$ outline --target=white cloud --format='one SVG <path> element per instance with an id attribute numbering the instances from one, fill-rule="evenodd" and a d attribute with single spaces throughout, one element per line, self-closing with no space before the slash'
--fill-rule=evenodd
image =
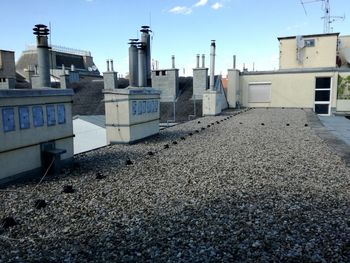
<path id="1" fill-rule="evenodd" d="M 208 0 L 200 0 L 193 6 L 196 7 L 203 6 L 207 4 Z"/>
<path id="2" fill-rule="evenodd" d="M 211 9 L 217 10 L 223 7 L 223 4 L 222 4 L 218 2 L 214 3 L 211 7 L 213 8 Z"/>
<path id="3" fill-rule="evenodd" d="M 168 11 L 175 14 L 180 14 L 187 15 L 192 13 L 192 9 L 188 7 L 184 6 L 176 6 L 174 7 Z"/>

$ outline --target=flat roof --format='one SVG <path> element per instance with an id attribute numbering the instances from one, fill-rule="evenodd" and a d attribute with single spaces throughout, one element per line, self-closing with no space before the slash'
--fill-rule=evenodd
<path id="1" fill-rule="evenodd" d="M 302 37 L 307 38 L 312 37 L 316 37 L 331 36 L 339 36 L 340 33 L 328 33 L 326 34 L 318 34 L 306 35 L 302 35 Z M 279 40 L 290 39 L 296 38 L 296 36 L 288 36 L 286 37 L 280 37 L 276 38 Z"/>

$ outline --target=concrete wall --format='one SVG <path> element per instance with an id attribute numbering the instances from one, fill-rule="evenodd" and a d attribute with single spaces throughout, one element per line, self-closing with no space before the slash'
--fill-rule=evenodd
<path id="1" fill-rule="evenodd" d="M 0 182 L 13 178 L 21 174 L 29 174 L 35 171 L 41 172 L 42 161 L 41 156 L 41 144 L 54 141 L 56 148 L 67 150 L 60 158 L 66 161 L 73 159 L 73 137 L 72 114 L 72 98 L 73 94 L 72 90 L 68 90 L 42 89 L 43 90 L 6 90 L 0 91 L 0 165 L 1 169 L 0 174 Z"/>
<path id="2" fill-rule="evenodd" d="M 193 71 L 193 97 L 195 97 L 195 99 L 202 99 L 203 95 L 204 92 L 209 88 L 208 85 L 208 68 L 194 68 Z"/>
<path id="3" fill-rule="evenodd" d="M 228 107 L 231 108 L 236 108 L 236 104 L 240 97 L 240 85 L 239 81 L 240 77 L 239 74 L 239 70 L 233 69 L 229 69 L 228 72 L 227 94 Z"/>
<path id="4" fill-rule="evenodd" d="M 11 51 L 0 50 L 0 89 L 11 89 L 15 88 L 16 79 L 15 60 L 14 53 L 15 52 Z"/>
<path id="5" fill-rule="evenodd" d="M 297 42 L 295 37 L 291 38 L 280 39 L 280 56 L 279 61 L 280 65 L 280 69 L 307 68 L 336 67 L 337 43 L 338 38 L 337 34 L 332 34 L 328 35 L 323 35 L 307 36 L 302 39 L 306 40 L 315 39 L 315 47 L 305 47 L 301 49 L 301 57 L 303 62 L 299 63 L 297 59 Z"/>
<path id="6" fill-rule="evenodd" d="M 161 91 L 161 97 L 160 97 L 162 102 L 168 102 L 173 101 L 178 97 L 179 91 L 179 73 L 178 69 L 169 69 L 165 70 L 156 70 L 152 71 L 152 87 Z"/>
<path id="7" fill-rule="evenodd" d="M 247 75 L 240 75 L 241 97 L 241 102 L 243 106 L 248 107 L 297 107 L 312 108 L 314 107 L 315 93 L 315 85 L 316 77 L 331 77 L 331 107 L 336 107 L 337 103 L 337 88 L 338 72 L 334 71 L 335 72 L 311 72 L 305 73 L 301 72 L 297 73 L 272 73 L 272 72 L 264 74 L 258 73 L 251 73 Z M 271 98 L 270 102 L 252 103 L 248 102 L 249 84 L 253 84 L 255 83 L 271 83 Z M 232 100 L 229 104 L 233 104 Z"/>
<path id="8" fill-rule="evenodd" d="M 342 67 L 346 67 L 349 68 L 350 64 L 350 36 L 341 36 L 339 37 L 340 41 L 339 50 L 339 55 L 341 59 L 342 65 Z"/>
<path id="9" fill-rule="evenodd" d="M 106 124 L 107 142 L 112 144 L 117 143 L 133 143 L 150 136 L 159 133 L 159 121 L 160 113 L 159 108 L 160 92 L 152 88 L 125 88 L 127 89 L 103 90 L 104 94 L 106 118 Z"/>

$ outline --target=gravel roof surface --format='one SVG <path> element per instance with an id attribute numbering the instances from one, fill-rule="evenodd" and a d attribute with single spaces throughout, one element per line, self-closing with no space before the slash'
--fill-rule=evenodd
<path id="1" fill-rule="evenodd" d="M 118 262 L 122 261 L 155 262 L 215 262 L 219 261 L 256 262 L 350 262 L 350 171 L 345 162 L 316 135 L 308 123 L 307 110 L 293 109 L 253 109 L 228 119 L 228 115 L 202 118 L 163 130 L 158 136 L 136 145 L 120 145 L 110 146 L 78 156 L 76 168 L 53 180 L 45 181 L 35 188 L 36 184 L 8 187 L 0 193 L 0 220 L 11 215 L 19 225 L 0 230 L 0 261 L 9 262 L 49 261 L 56 262 Z M 46 207 L 39 209 L 34 208 L 35 200 L 44 199 Z M 63 193 L 62 188 L 71 184 L 75 193 Z"/>

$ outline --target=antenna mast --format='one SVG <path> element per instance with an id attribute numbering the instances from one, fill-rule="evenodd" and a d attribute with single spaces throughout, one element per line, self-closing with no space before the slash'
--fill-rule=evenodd
<path id="1" fill-rule="evenodd" d="M 324 13 L 323 17 L 320 18 L 324 20 L 324 28 L 323 32 L 326 33 L 330 33 L 332 29 L 331 27 L 331 23 L 339 19 L 342 20 L 346 19 L 345 18 L 345 14 L 344 16 L 331 16 L 330 7 L 330 0 L 309 0 L 311 1 L 300 0 L 300 2 L 304 9 L 306 16 L 307 14 L 305 7 L 305 4 L 313 3 L 318 2 L 322 2 L 322 8 L 324 12 Z"/>

